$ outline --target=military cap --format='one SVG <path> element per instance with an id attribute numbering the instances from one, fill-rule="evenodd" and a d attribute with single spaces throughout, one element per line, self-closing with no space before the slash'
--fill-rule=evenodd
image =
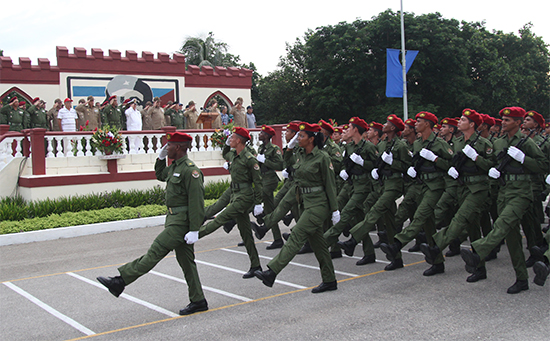
<path id="1" fill-rule="evenodd" d="M 397 129 L 399 131 L 401 131 L 405 129 L 404 123 L 401 118 L 398 117 L 394 114 L 392 114 L 387 117 L 387 121 L 391 122 Z"/>
<path id="2" fill-rule="evenodd" d="M 32 102 L 33 104 L 41 99 L 38 97 L 37 97 L 33 99 Z"/>
<path id="3" fill-rule="evenodd" d="M 409 126 L 414 128 L 416 123 L 416 120 L 410 118 L 408 119 L 403 123 Z"/>
<path id="4" fill-rule="evenodd" d="M 495 118 L 495 124 L 496 126 L 500 126 L 501 128 L 502 124 L 502 119 Z"/>
<path id="5" fill-rule="evenodd" d="M 321 119 L 318 124 L 321 128 L 326 130 L 330 132 L 331 135 L 334 131 L 334 127 L 332 125 L 325 121 Z"/>
<path id="6" fill-rule="evenodd" d="M 381 131 L 382 131 L 383 127 L 383 125 L 379 123 L 372 121 L 374 122 L 369 123 L 369 128 L 372 128 L 377 129 Z"/>
<path id="7" fill-rule="evenodd" d="M 482 116 L 483 122 L 484 123 L 490 126 L 493 126 L 495 123 L 494 118 L 486 114 L 479 114 Z"/>
<path id="8" fill-rule="evenodd" d="M 349 119 L 349 124 L 354 124 L 363 128 L 366 130 L 369 128 L 369 125 L 362 119 L 358 117 L 353 117 Z"/>
<path id="9" fill-rule="evenodd" d="M 9 101 L 9 104 L 13 103 L 15 100 L 18 100 L 17 96 L 12 97 Z"/>
<path id="10" fill-rule="evenodd" d="M 74 101 L 70 98 L 66 98 L 64 101 L 64 103 L 71 102 L 72 102 Z"/>
<path id="11" fill-rule="evenodd" d="M 266 125 L 262 125 L 262 131 L 273 137 L 273 135 L 274 137 L 276 133 L 275 130 L 271 127 Z"/>
<path id="12" fill-rule="evenodd" d="M 467 108 L 463 110 L 462 115 L 466 117 L 471 121 L 475 123 L 476 126 L 480 126 L 483 122 L 483 119 L 479 113 L 472 109 Z"/>
<path id="13" fill-rule="evenodd" d="M 443 125 L 443 124 L 450 125 L 456 127 L 457 127 L 458 123 L 456 119 L 450 118 L 445 118 L 441 120 L 440 124 Z"/>
<path id="14" fill-rule="evenodd" d="M 436 124 L 438 123 L 438 118 L 433 114 L 429 112 L 424 111 L 420 111 L 416 116 L 415 119 L 418 120 L 419 118 L 423 119 L 428 120 Z"/>
<path id="15" fill-rule="evenodd" d="M 545 121 L 542 115 L 535 111 L 531 110 L 526 113 L 525 117 L 529 116 L 533 118 L 539 125 L 541 127 L 545 127 Z"/>
<path id="16" fill-rule="evenodd" d="M 321 127 L 317 124 L 312 124 L 305 122 L 303 122 L 299 124 L 299 129 L 305 131 L 309 132 L 313 132 L 315 133 L 320 131 L 321 129 Z"/>
<path id="17" fill-rule="evenodd" d="M 526 113 L 524 109 L 520 107 L 506 107 L 502 109 L 501 109 L 499 113 L 501 117 L 507 116 L 505 117 L 523 118 L 525 118 L 524 117 Z"/>
<path id="18" fill-rule="evenodd" d="M 252 139 L 251 138 L 248 130 L 244 128 L 240 127 L 234 127 L 232 132 L 248 140 Z"/>
<path id="19" fill-rule="evenodd" d="M 113 96 L 110 96 L 108 100 L 109 102 L 113 99 L 116 99 L 118 97 L 115 95 L 111 95 Z"/>
<path id="20" fill-rule="evenodd" d="M 294 122 L 290 122 L 287 126 L 287 129 L 290 129 L 296 132 L 299 131 L 299 127 L 298 123 Z"/>
<path id="21" fill-rule="evenodd" d="M 169 143 L 170 142 L 187 142 L 192 141 L 192 137 L 189 135 L 185 133 L 179 132 L 175 132 L 173 133 L 167 133 L 166 137 Z"/>

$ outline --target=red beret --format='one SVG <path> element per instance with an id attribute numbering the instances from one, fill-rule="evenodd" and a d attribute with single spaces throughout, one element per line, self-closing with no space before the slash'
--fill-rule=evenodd
<path id="1" fill-rule="evenodd" d="M 498 126 L 502 126 L 502 120 L 497 118 L 495 118 L 495 125 Z"/>
<path id="2" fill-rule="evenodd" d="M 299 130 L 299 126 L 298 123 L 294 122 L 292 122 L 287 125 L 287 129 L 290 129 L 296 132 L 300 131 Z"/>
<path id="3" fill-rule="evenodd" d="M 334 132 L 336 133 L 340 133 L 342 132 L 342 128 L 340 127 L 334 127 Z"/>
<path id="4" fill-rule="evenodd" d="M 416 116 L 415 119 L 418 120 L 419 118 L 431 121 L 435 124 L 439 123 L 437 117 L 433 114 L 429 112 L 424 111 L 420 111 Z"/>
<path id="5" fill-rule="evenodd" d="M 526 113 L 525 117 L 529 116 L 533 118 L 539 125 L 541 127 L 545 127 L 545 121 L 542 115 L 535 111 L 533 111 L 531 110 Z"/>
<path id="6" fill-rule="evenodd" d="M 240 127 L 234 127 L 232 132 L 248 140 L 252 139 L 251 138 L 248 130 L 244 128 Z"/>
<path id="7" fill-rule="evenodd" d="M 440 125 L 438 124 L 434 124 L 434 129 L 439 129 L 440 127 Z"/>
<path id="8" fill-rule="evenodd" d="M 33 103 L 34 103 L 40 100 L 40 99 L 41 98 L 37 97 L 33 99 L 32 102 Z"/>
<path id="9" fill-rule="evenodd" d="M 372 128 L 377 129 L 381 131 L 382 131 L 383 127 L 383 125 L 374 121 L 369 124 L 369 128 Z"/>
<path id="10" fill-rule="evenodd" d="M 332 134 L 334 131 L 334 127 L 332 125 L 321 119 L 318 124 L 321 128 L 326 130 L 330 133 Z"/>
<path id="11" fill-rule="evenodd" d="M 472 109 L 467 108 L 463 110 L 462 115 L 467 117 L 468 119 L 476 124 L 476 126 L 480 126 L 483 122 L 483 119 L 479 113 Z"/>
<path id="12" fill-rule="evenodd" d="M 369 126 L 368 125 L 364 120 L 359 118 L 360 117 L 353 117 L 349 119 L 349 124 L 354 124 L 363 128 L 366 130 L 367 130 Z"/>
<path id="13" fill-rule="evenodd" d="M 108 100 L 109 102 L 113 99 L 116 99 L 118 97 L 115 95 L 111 95 L 113 96 L 110 96 Z"/>
<path id="14" fill-rule="evenodd" d="M 274 129 L 272 127 L 264 125 L 262 125 L 262 131 L 273 137 L 276 134 Z"/>
<path id="15" fill-rule="evenodd" d="M 410 119 L 407 119 L 404 123 L 409 126 L 414 128 L 416 123 L 416 120 L 412 119 L 408 118 Z"/>
<path id="16" fill-rule="evenodd" d="M 311 132 L 319 132 L 321 128 L 318 124 L 310 124 L 306 122 L 302 122 L 301 124 L 300 122 L 299 129 L 301 130 Z"/>
<path id="17" fill-rule="evenodd" d="M 129 98 L 125 100 L 124 100 L 123 104 L 126 104 L 128 103 L 133 99 Z"/>
<path id="18" fill-rule="evenodd" d="M 350 129 L 349 128 L 349 124 L 345 124 L 342 126 L 342 130 Z"/>
<path id="19" fill-rule="evenodd" d="M 404 123 L 401 118 L 398 117 L 394 114 L 392 114 L 387 117 L 388 118 L 386 119 L 394 125 L 395 125 L 398 131 L 400 131 L 404 130 Z"/>
<path id="20" fill-rule="evenodd" d="M 449 125 L 456 127 L 457 127 L 458 123 L 457 120 L 450 118 L 445 118 L 439 123 Z"/>
<path id="21" fill-rule="evenodd" d="M 10 104 L 14 102 L 16 100 L 18 100 L 17 96 L 15 96 L 11 98 L 9 102 Z"/>
<path id="22" fill-rule="evenodd" d="M 522 118 L 524 117 L 526 113 L 524 109 L 520 107 L 506 107 L 499 111 L 500 116 L 504 117 L 505 116 L 509 117 Z"/>
<path id="23" fill-rule="evenodd" d="M 72 102 L 74 101 L 70 98 L 66 98 L 64 101 L 64 103 L 71 102 Z"/>
<path id="24" fill-rule="evenodd" d="M 495 123 L 494 119 L 490 116 L 486 114 L 479 114 L 482 116 L 483 122 L 484 123 L 490 126 L 493 126 Z"/>
<path id="25" fill-rule="evenodd" d="M 175 132 L 173 133 L 167 133 L 166 137 L 169 143 L 170 142 L 185 142 L 192 141 L 192 137 L 189 135 L 185 133 L 179 132 Z"/>
<path id="26" fill-rule="evenodd" d="M 19 104 L 19 106 L 22 106 L 26 104 L 26 102 L 24 101 L 20 101 Z"/>

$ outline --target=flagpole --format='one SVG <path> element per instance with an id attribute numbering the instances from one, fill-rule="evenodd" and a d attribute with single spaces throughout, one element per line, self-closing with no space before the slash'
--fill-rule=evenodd
<path id="1" fill-rule="evenodd" d="M 405 40 L 404 25 L 403 4 L 403 0 L 401 0 L 401 9 L 400 13 L 401 21 L 401 45 L 402 63 L 402 67 L 403 89 L 403 103 L 404 111 L 403 118 L 404 116 L 404 121 L 408 119 L 408 112 L 407 95 L 406 72 L 406 59 Z"/>

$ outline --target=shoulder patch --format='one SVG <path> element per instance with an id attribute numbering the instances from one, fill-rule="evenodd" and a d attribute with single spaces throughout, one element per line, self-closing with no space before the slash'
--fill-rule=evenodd
<path id="1" fill-rule="evenodd" d="M 259 169 L 260 171 L 260 168 L 258 164 L 256 164 L 258 163 L 254 164 L 254 170 L 258 171 Z"/>
<path id="2" fill-rule="evenodd" d="M 197 170 L 193 170 L 192 173 L 191 173 L 194 178 L 199 178 L 200 175 L 198 171 Z"/>
<path id="3" fill-rule="evenodd" d="M 491 155 L 493 151 L 493 148 L 489 147 L 488 147 L 486 151 L 487 156 L 488 155 Z"/>
<path id="4" fill-rule="evenodd" d="M 281 155 L 281 150 L 277 148 L 276 153 L 276 154 Z"/>
<path id="5" fill-rule="evenodd" d="M 333 170 L 334 170 L 334 168 L 332 162 L 331 162 L 329 166 L 330 169 Z"/>
<path id="6" fill-rule="evenodd" d="M 341 155 L 341 153 L 340 152 L 336 152 L 335 155 L 336 157 L 340 157 Z"/>

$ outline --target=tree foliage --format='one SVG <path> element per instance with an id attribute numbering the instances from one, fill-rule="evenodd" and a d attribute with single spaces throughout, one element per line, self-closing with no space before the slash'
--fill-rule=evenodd
<path id="1" fill-rule="evenodd" d="M 519 35 L 497 31 L 490 32 L 485 29 L 484 23 L 459 21 L 455 19 L 445 19 L 438 13 L 415 16 L 411 13 L 405 13 L 406 49 L 421 51 L 407 75 L 409 111 L 410 115 L 422 110 L 431 111 L 441 118 L 445 116 L 457 116 L 466 107 L 471 107 L 481 112 L 497 116 L 500 109 L 506 106 L 521 106 L 529 110 L 536 110 L 548 117 L 550 113 L 548 108 L 550 59 L 547 46 L 541 38 L 533 35 L 530 23 L 519 30 Z M 306 32 L 303 38 L 286 47 L 286 55 L 281 57 L 278 69 L 258 81 L 258 91 L 253 95 L 257 116 L 269 117 L 268 123 L 287 122 L 294 119 L 316 121 L 321 118 L 336 118 L 340 123 L 355 115 L 370 120 L 382 120 L 390 113 L 403 114 L 402 98 L 385 98 L 386 72 L 386 48 L 400 48 L 400 14 L 388 10 L 369 20 L 358 20 L 351 23 L 342 22 L 334 26 L 325 26 Z"/>
<path id="2" fill-rule="evenodd" d="M 231 67 L 238 66 L 240 61 L 240 57 L 231 54 L 227 52 L 229 47 L 225 42 L 217 41 L 214 37 L 213 32 L 209 32 L 207 37 L 187 37 L 184 41 L 181 48 L 178 52 L 184 54 L 186 58 L 186 65 L 196 65 L 202 68 L 205 65 L 212 67 L 218 66 L 227 67 Z"/>

